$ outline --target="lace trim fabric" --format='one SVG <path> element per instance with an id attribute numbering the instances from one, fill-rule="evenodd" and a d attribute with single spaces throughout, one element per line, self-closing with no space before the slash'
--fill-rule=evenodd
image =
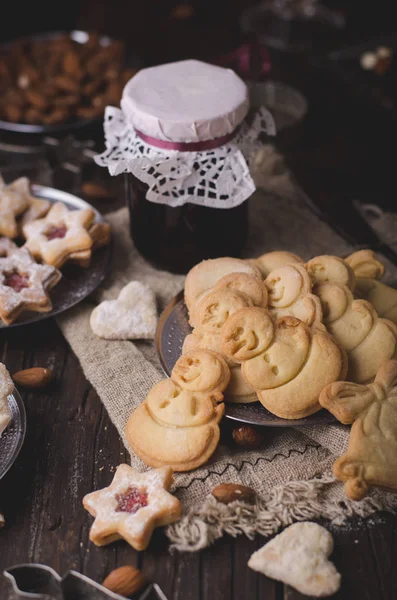
<path id="1" fill-rule="evenodd" d="M 265 142 L 266 135 L 275 135 L 275 124 L 272 116 L 265 108 L 261 108 L 248 120 L 241 125 L 234 139 L 219 148 L 198 152 L 184 152 L 163 150 L 149 145 L 137 136 L 133 128 L 128 124 L 122 111 L 114 107 L 106 107 L 104 126 L 106 143 L 106 151 L 94 158 L 98 166 L 107 167 L 111 175 L 130 173 L 149 186 L 146 198 L 150 201 L 175 207 L 190 203 L 216 208 L 232 208 L 242 203 L 255 191 L 255 185 L 250 173 L 256 155 Z"/>

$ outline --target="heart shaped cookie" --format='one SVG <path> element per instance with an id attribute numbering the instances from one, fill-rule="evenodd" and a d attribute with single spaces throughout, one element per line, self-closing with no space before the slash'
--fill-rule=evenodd
<path id="1" fill-rule="evenodd" d="M 91 314 L 90 323 L 92 329 L 95 334 L 105 339 L 123 340 L 130 339 L 153 339 L 155 335 L 157 320 L 156 300 L 152 291 L 146 286 L 138 281 L 133 281 L 123 288 L 116 300 L 107 300 L 98 305 Z"/>
<path id="2" fill-rule="evenodd" d="M 333 564 L 327 559 L 333 550 L 333 537 L 326 529 L 315 523 L 310 522 L 294 523 L 266 544 L 252 555 L 248 563 L 249 567 L 264 574 L 269 577 L 290 585 L 303 594 L 318 597 L 332 596 L 339 589 L 341 577 Z"/>

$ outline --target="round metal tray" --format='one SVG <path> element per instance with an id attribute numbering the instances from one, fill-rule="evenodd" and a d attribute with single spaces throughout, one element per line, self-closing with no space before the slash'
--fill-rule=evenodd
<path id="1" fill-rule="evenodd" d="M 192 331 L 188 321 L 188 312 L 184 300 L 183 291 L 180 291 L 167 306 L 161 315 L 158 324 L 156 335 L 156 347 L 164 372 L 169 376 L 176 362 L 182 354 L 182 348 L 185 337 Z M 271 413 L 258 402 L 244 404 L 228 403 L 226 396 L 225 411 L 225 417 L 237 421 L 257 425 L 271 427 L 299 427 L 307 425 L 320 425 L 335 422 L 335 417 L 325 409 L 305 418 L 292 420 L 280 418 Z"/>
<path id="2" fill-rule="evenodd" d="M 5 430 L 0 438 L 0 479 L 5 475 L 15 461 L 22 447 L 26 431 L 26 414 L 23 402 L 18 391 L 15 388 L 13 394 L 8 397 L 9 406 L 11 411 L 11 421 L 9 425 Z"/>
<path id="3" fill-rule="evenodd" d="M 0 129 L 9 132 L 27 134 L 51 135 L 71 133 L 83 128 L 102 122 L 102 117 L 96 117 L 91 119 L 78 119 L 62 123 L 45 125 L 22 123 L 15 123 L 3 120 L 0 120 Z M 80 44 L 86 43 L 89 37 L 89 33 L 81 30 L 75 30 L 70 32 L 61 32 L 62 31 L 43 33 L 31 36 L 27 36 L 21 39 L 28 40 L 53 40 L 66 33 L 70 36 L 71 39 Z M 99 38 L 99 43 L 104 47 L 108 46 L 114 39 L 105 36 Z M 7 49 L 14 42 L 8 42 L 0 46 L 3 49 Z"/>
<path id="4" fill-rule="evenodd" d="M 63 312 L 77 304 L 92 293 L 103 281 L 110 265 L 111 255 L 111 244 L 97 250 L 93 253 L 91 263 L 88 268 L 82 268 L 78 266 L 66 264 L 62 269 L 62 280 L 49 292 L 53 307 L 51 311 L 46 313 L 25 312 L 12 324 L 7 326 L 0 321 L 0 330 L 13 328 L 47 319 Z M 52 188 L 38 185 L 32 185 L 32 195 L 46 199 L 53 203 L 62 202 L 71 210 L 90 208 L 95 212 L 97 222 L 104 222 L 103 216 L 91 205 L 78 197 L 66 192 Z"/>

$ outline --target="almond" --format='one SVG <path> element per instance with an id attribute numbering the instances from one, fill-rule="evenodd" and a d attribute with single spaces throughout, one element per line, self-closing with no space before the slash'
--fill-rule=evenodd
<path id="1" fill-rule="evenodd" d="M 107 589 L 113 593 L 128 597 L 138 592 L 145 584 L 145 579 L 142 573 L 136 568 L 132 566 L 123 566 L 112 571 L 105 579 L 102 584 Z"/>
<path id="2" fill-rule="evenodd" d="M 252 504 L 255 502 L 256 494 L 255 490 L 249 487 L 237 484 L 229 483 L 222 483 L 214 488 L 212 491 L 212 495 L 221 503 L 228 504 L 234 501 L 238 500 Z"/>
<path id="3" fill-rule="evenodd" d="M 242 447 L 249 449 L 256 449 L 261 445 L 262 441 L 262 436 L 257 429 L 253 427 L 248 425 L 243 425 L 245 426 L 240 426 L 233 429 L 232 436 L 235 443 Z"/>
<path id="4" fill-rule="evenodd" d="M 34 388 L 40 388 L 46 386 L 52 380 L 53 372 L 50 368 L 35 367 L 33 368 L 27 369 L 16 372 L 13 376 L 14 382 L 18 385 L 23 387 Z"/>

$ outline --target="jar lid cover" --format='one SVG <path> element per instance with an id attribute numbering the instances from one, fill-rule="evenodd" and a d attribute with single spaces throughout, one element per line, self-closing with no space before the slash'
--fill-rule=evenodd
<path id="1" fill-rule="evenodd" d="M 180 142 L 197 142 L 222 137 L 234 131 L 247 115 L 249 107 L 248 90 L 243 81 L 231 70 L 194 60 L 186 60 L 140 70 L 125 86 L 122 97 L 121 106 L 127 120 L 134 128 L 148 136 L 162 140 Z"/>

